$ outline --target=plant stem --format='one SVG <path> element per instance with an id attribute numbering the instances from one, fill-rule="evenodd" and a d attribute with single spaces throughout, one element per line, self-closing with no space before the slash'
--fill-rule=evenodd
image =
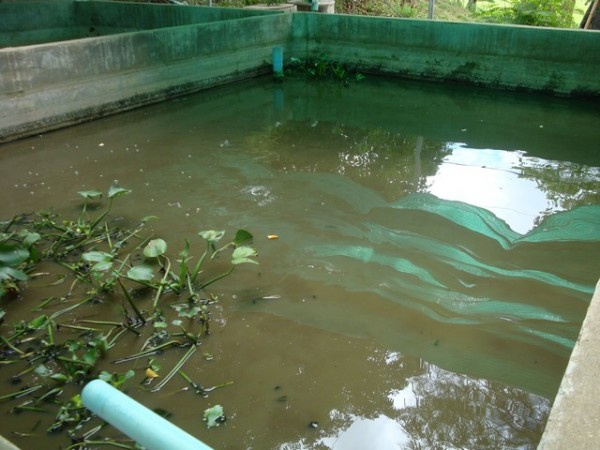
<path id="1" fill-rule="evenodd" d="M 146 322 L 146 320 L 135 304 L 129 293 L 123 284 L 120 278 L 117 278 L 117 280 L 122 289 L 123 292 L 128 302 L 134 311 L 136 315 L 142 322 L 144 325 Z"/>
<path id="2" fill-rule="evenodd" d="M 36 385 L 36 386 L 5 395 L 0 397 L 0 400 L 19 398 L 41 389 L 44 386 L 40 385 Z"/>
<path id="3" fill-rule="evenodd" d="M 193 354 L 196 350 L 198 348 L 194 345 L 195 346 L 191 346 L 181 359 L 173 368 L 165 378 L 155 387 L 150 391 L 155 392 L 161 389 L 181 368 L 185 363 Z"/>
<path id="4" fill-rule="evenodd" d="M 203 289 L 217 281 L 221 279 L 226 277 L 232 273 L 236 265 L 232 265 L 230 269 L 226 272 L 220 275 L 201 285 L 200 289 Z"/>
<path id="5" fill-rule="evenodd" d="M 181 345 L 181 341 L 172 340 L 174 341 L 169 341 L 158 346 L 132 355 L 128 357 L 121 358 L 116 360 L 112 362 L 116 364 L 118 363 L 130 361 L 135 359 L 154 354 L 169 347 L 176 345 Z"/>

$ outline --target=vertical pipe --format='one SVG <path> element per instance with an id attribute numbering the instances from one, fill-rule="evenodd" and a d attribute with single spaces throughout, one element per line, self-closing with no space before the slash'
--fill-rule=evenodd
<path id="1" fill-rule="evenodd" d="M 434 0 L 429 0 L 428 17 L 429 20 L 433 19 L 434 15 Z"/>
<path id="2" fill-rule="evenodd" d="M 274 77 L 283 77 L 283 47 L 273 47 L 272 53 L 273 67 L 273 71 Z"/>
<path id="3" fill-rule="evenodd" d="M 102 380 L 97 379 L 88 383 L 84 388 L 81 395 L 82 401 L 85 406 L 106 421 L 149 450 L 171 450 L 175 449 L 198 450 L 212 450 L 212 448 L 206 445 L 160 416 Z M 198 421 L 202 420 L 199 414 Z"/>

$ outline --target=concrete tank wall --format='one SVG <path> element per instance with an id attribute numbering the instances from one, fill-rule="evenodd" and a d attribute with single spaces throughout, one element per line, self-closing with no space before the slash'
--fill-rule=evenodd
<path id="1" fill-rule="evenodd" d="M 272 47 L 284 43 L 289 33 L 291 15 L 251 13 L 240 19 L 216 21 L 98 37 L 14 48 L 0 48 L 0 142 L 6 141 L 91 119 L 205 88 L 250 77 L 269 72 Z M 165 11 L 170 11 L 171 5 L 164 5 Z M 196 8 L 184 8 L 192 11 Z"/>
<path id="2" fill-rule="evenodd" d="M 339 15 L 298 14 L 294 18 L 294 53 L 305 51 L 313 55 L 325 52 L 334 60 L 358 65 L 363 71 L 437 81 L 457 81 L 489 87 L 585 96 L 600 96 L 600 32 L 486 24 L 442 22 L 421 20 L 358 17 Z"/>
<path id="3" fill-rule="evenodd" d="M 272 47 L 284 47 L 284 57 L 311 58 L 325 52 L 331 60 L 354 65 L 364 72 L 435 81 L 453 81 L 490 87 L 600 98 L 600 33 L 592 31 L 551 29 L 307 13 L 289 14 L 263 11 L 96 1 L 64 1 L 51 2 L 0 3 L 0 41 L 14 39 L 10 47 L 0 48 L 0 143 L 221 84 L 270 72 Z M 53 38 L 63 41 L 16 47 L 20 42 L 40 39 L 44 42 Z M 96 33 L 103 36 L 74 40 L 64 40 Z"/>

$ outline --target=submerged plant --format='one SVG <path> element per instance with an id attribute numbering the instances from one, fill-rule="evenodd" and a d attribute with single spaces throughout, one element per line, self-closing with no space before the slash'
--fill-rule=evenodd
<path id="1" fill-rule="evenodd" d="M 28 286 L 35 278 L 48 277 L 54 293 L 31 307 L 32 318 L 19 320 L 0 335 L 0 366 L 14 367 L 10 380 L 15 390 L 0 396 L 0 402 L 19 402 L 10 409 L 14 413 L 45 414 L 54 411 L 54 419 L 47 427 L 47 432 L 67 434 L 71 440 L 70 448 L 84 448 L 94 442 L 90 437 L 100 432 L 104 425 L 90 427 L 91 413 L 84 408 L 78 395 L 81 385 L 95 378 L 100 378 L 120 389 L 138 376 L 143 384 L 152 383 L 148 391 L 160 391 L 178 372 L 191 384 L 195 392 L 207 396 L 211 390 L 230 385 L 231 381 L 206 389 L 191 381 L 180 369 L 196 354 L 197 347 L 210 332 L 210 306 L 217 300 L 207 298 L 203 290 L 231 274 L 239 264 L 255 263 L 256 252 L 250 245 L 253 234 L 239 229 L 231 241 L 221 244 L 225 231 L 200 231 L 200 254 L 196 260 L 192 253 L 192 244 L 186 239 L 181 250 L 173 257 L 165 240 L 145 233 L 146 218 L 132 229 L 120 229 L 110 218 L 114 199 L 131 191 L 114 185 L 107 191 L 108 204 L 102 208 L 103 193 L 96 191 L 83 191 L 78 193 L 84 200 L 80 213 L 74 220 L 62 220 L 54 212 L 42 212 L 32 215 L 21 215 L 0 224 L 0 323 L 10 318 L 13 302 L 25 301 Z M 164 375 L 159 375 L 160 365 L 152 360 L 141 370 L 135 363 L 140 359 L 183 348 L 187 350 Z M 90 311 L 105 303 L 117 306 L 122 312 L 122 320 L 97 320 L 89 316 Z M 225 254 L 230 254 L 229 269 L 211 274 L 210 262 Z M 136 350 L 126 352 L 131 356 L 116 358 L 112 355 L 121 347 L 129 347 L 128 335 L 143 344 Z M 104 440 L 104 444 L 133 449 L 130 445 Z M 114 364 L 131 364 L 116 372 Z M 56 295 L 56 289 L 64 285 L 64 295 Z M 44 273 L 38 270 L 43 263 Z"/>
<path id="2" fill-rule="evenodd" d="M 347 65 L 337 62 L 329 58 L 325 53 L 321 53 L 318 57 L 314 58 L 304 59 L 294 57 L 290 59 L 288 66 L 285 73 L 286 77 L 291 78 L 306 77 L 304 78 L 319 80 L 334 80 L 342 82 L 347 87 L 351 80 L 360 81 L 364 79 L 364 75 L 358 72 L 356 68 L 352 68 Z"/>

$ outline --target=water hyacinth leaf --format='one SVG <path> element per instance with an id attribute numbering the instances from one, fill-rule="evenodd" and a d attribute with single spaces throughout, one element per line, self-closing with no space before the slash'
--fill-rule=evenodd
<path id="1" fill-rule="evenodd" d="M 31 321 L 28 325 L 28 328 L 33 329 L 39 329 L 46 325 L 48 318 L 46 315 L 41 315 Z"/>
<path id="2" fill-rule="evenodd" d="M 139 265 L 131 268 L 127 273 L 127 277 L 128 277 L 136 281 L 145 281 L 149 282 L 153 280 L 154 273 L 152 267 L 147 265 Z"/>
<path id="3" fill-rule="evenodd" d="M 21 247 L 11 245 L 1 244 L 0 247 L 0 266 L 15 266 L 25 261 L 29 258 L 29 251 Z"/>
<path id="4" fill-rule="evenodd" d="M 113 377 L 113 376 L 110 372 L 106 371 L 102 371 L 98 376 L 99 379 L 105 382 L 110 383 Z"/>
<path id="5" fill-rule="evenodd" d="M 106 252 L 94 251 L 83 253 L 82 258 L 83 260 L 90 263 L 95 263 L 91 268 L 92 271 L 104 271 L 109 270 L 112 266 L 113 255 Z"/>
<path id="6" fill-rule="evenodd" d="M 126 194 L 131 192 L 132 191 L 118 186 L 111 186 L 108 191 L 108 195 L 109 199 L 112 199 L 120 195 Z"/>
<path id="7" fill-rule="evenodd" d="M 57 373 L 50 376 L 51 379 L 59 383 L 66 383 L 68 380 L 68 378 L 65 374 L 61 373 Z"/>
<path id="8" fill-rule="evenodd" d="M 0 280 L 6 280 L 13 279 L 21 281 L 25 281 L 29 278 L 23 271 L 9 267 L 2 267 L 0 264 Z"/>
<path id="9" fill-rule="evenodd" d="M 50 371 L 44 364 L 40 364 L 35 368 L 34 372 L 38 375 L 42 377 L 47 377 L 50 375 Z"/>
<path id="10" fill-rule="evenodd" d="M 91 252 L 87 252 L 82 255 L 82 259 L 87 262 L 98 262 L 111 261 L 113 257 L 112 254 L 106 252 L 94 251 L 89 251 Z"/>
<path id="11" fill-rule="evenodd" d="M 167 249 L 167 243 L 162 239 L 154 239 L 149 242 L 146 246 L 143 251 L 144 256 L 148 258 L 155 258 L 162 255 L 166 253 Z"/>
<path id="12" fill-rule="evenodd" d="M 225 417 L 223 407 L 220 405 L 216 405 L 210 408 L 209 408 L 204 411 L 204 421 L 206 421 L 208 428 L 218 426 L 225 421 Z"/>
<path id="13" fill-rule="evenodd" d="M 246 263 L 251 263 L 258 264 L 258 262 L 249 258 L 257 256 L 257 252 L 253 248 L 246 246 L 242 246 L 237 248 L 233 251 L 231 263 L 235 265 Z"/>
<path id="14" fill-rule="evenodd" d="M 179 256 L 181 259 L 181 261 L 185 261 L 189 256 L 190 245 L 188 240 L 186 238 L 184 241 L 184 248 L 179 252 Z"/>
<path id="15" fill-rule="evenodd" d="M 103 197 L 102 196 L 102 192 L 95 190 L 90 190 L 86 191 L 81 191 L 77 192 L 79 195 L 87 199 L 92 200 L 98 200 Z"/>
<path id="16" fill-rule="evenodd" d="M 234 238 L 232 242 L 236 246 L 240 246 L 244 244 L 250 243 L 253 239 L 253 235 L 249 232 L 248 231 L 243 229 L 239 229 L 236 233 Z"/>
<path id="17" fill-rule="evenodd" d="M 200 237 L 201 237 L 209 242 L 213 244 L 217 242 L 222 238 L 226 231 L 207 230 L 206 231 L 202 231 L 198 233 Z"/>
<path id="18" fill-rule="evenodd" d="M 22 241 L 23 245 L 28 248 L 32 246 L 33 244 L 41 239 L 41 235 L 39 233 L 33 232 L 29 232 L 25 230 L 19 234 L 21 235 L 21 236 L 23 240 Z"/>
<path id="19" fill-rule="evenodd" d="M 91 366 L 93 366 L 96 362 L 100 356 L 100 352 L 95 348 L 91 348 L 86 351 L 83 355 L 83 361 L 87 363 Z"/>
<path id="20" fill-rule="evenodd" d="M 100 261 L 92 266 L 91 269 L 92 272 L 103 272 L 111 269 L 113 264 L 112 261 Z"/>
<path id="21" fill-rule="evenodd" d="M 145 216 L 140 222 L 144 224 L 151 220 L 158 219 L 158 216 L 152 215 L 148 215 L 150 216 Z"/>

